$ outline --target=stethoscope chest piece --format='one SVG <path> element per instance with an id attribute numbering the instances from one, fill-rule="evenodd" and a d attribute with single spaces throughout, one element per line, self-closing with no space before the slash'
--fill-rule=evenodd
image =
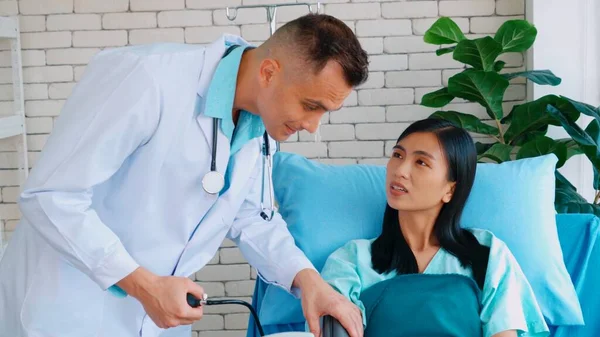
<path id="1" fill-rule="evenodd" d="M 205 174 L 202 180 L 202 185 L 204 190 L 209 194 L 217 194 L 223 189 L 225 181 L 224 182 L 224 177 L 220 172 L 216 171 L 210 171 Z"/>

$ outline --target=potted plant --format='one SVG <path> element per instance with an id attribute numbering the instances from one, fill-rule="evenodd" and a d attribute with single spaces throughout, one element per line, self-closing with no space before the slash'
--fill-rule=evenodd
<path id="1" fill-rule="evenodd" d="M 554 153 L 558 157 L 557 170 L 571 157 L 583 153 L 590 159 L 594 167 L 594 187 L 597 192 L 594 202 L 590 203 L 578 194 L 574 186 L 557 171 L 556 195 L 555 206 L 559 213 L 592 213 L 600 215 L 600 176 L 600 139 L 599 135 L 600 109 L 562 96 L 546 95 L 535 100 L 516 105 L 509 111 L 503 110 L 504 95 L 512 79 L 523 77 L 539 85 L 559 85 L 562 81 L 549 70 L 537 70 L 509 73 L 503 71 L 505 63 L 498 59 L 502 54 L 512 52 L 524 52 L 532 46 L 537 36 L 537 29 L 525 20 L 510 20 L 505 22 L 494 35 L 471 39 L 466 37 L 455 22 L 446 17 L 441 17 L 426 31 L 424 42 L 441 46 L 436 52 L 438 56 L 451 53 L 454 60 L 465 64 L 465 69 L 449 78 L 447 87 L 424 95 L 421 104 L 428 107 L 442 108 L 457 98 L 477 103 L 484 107 L 490 120 L 484 121 L 473 115 L 451 110 L 434 112 L 431 117 L 446 119 L 471 132 L 489 137 L 490 142 L 476 142 L 480 161 L 500 162 Z M 572 138 L 553 139 L 545 135 L 550 125 L 562 126 Z M 595 118 L 583 131 L 576 123 L 582 113 Z"/>

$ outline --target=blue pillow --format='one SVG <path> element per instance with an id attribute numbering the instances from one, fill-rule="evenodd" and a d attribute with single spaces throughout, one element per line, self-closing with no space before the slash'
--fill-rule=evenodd
<path id="1" fill-rule="evenodd" d="M 583 316 L 578 298 L 572 281 L 565 265 L 556 224 L 556 213 L 554 208 L 555 192 L 555 169 L 558 158 L 552 154 L 543 156 L 506 162 L 499 164 L 479 163 L 477 167 L 476 178 L 462 217 L 462 225 L 467 228 L 474 227 L 488 229 L 506 244 L 517 261 L 531 285 L 547 322 L 553 325 L 583 325 Z"/>
<path id="2" fill-rule="evenodd" d="M 465 207 L 462 222 L 464 227 L 475 227 L 489 230 L 506 243 L 520 265 L 531 284 L 548 323 L 554 325 L 579 325 L 584 323 L 578 298 L 564 263 L 556 227 L 554 200 L 556 155 L 547 155 L 497 164 L 479 163 L 473 189 Z M 286 221 L 297 245 L 304 251 L 317 269 L 321 270 L 328 256 L 349 240 L 379 236 L 386 202 L 385 187 L 385 166 L 351 165 L 342 166 L 322 164 L 292 153 L 277 153 L 274 159 L 273 182 L 280 213 Z M 304 322 L 300 301 L 277 286 L 268 285 L 261 302 L 259 315 L 262 325 Z"/>

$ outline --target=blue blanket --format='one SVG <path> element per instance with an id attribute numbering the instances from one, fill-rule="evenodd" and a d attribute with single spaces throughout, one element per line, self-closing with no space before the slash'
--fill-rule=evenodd
<path id="1" fill-rule="evenodd" d="M 598 337 L 600 330 L 600 299 L 597 288 L 600 283 L 600 239 L 600 219 L 590 214 L 560 214 L 557 218 L 558 233 L 565 263 L 570 274 L 579 298 L 586 326 L 551 326 L 552 337 Z"/>
<path id="2" fill-rule="evenodd" d="M 378 283 L 364 291 L 360 298 L 364 305 L 367 313 L 367 326 L 365 332 L 365 337 L 443 336 L 452 337 L 483 337 L 482 328 L 479 316 L 481 309 L 481 293 L 475 282 L 470 278 L 465 276 L 452 274 L 440 275 L 418 274 L 410 274 L 397 276 L 391 279 Z"/>
<path id="3" fill-rule="evenodd" d="M 365 331 L 365 337 L 427 336 L 468 337 L 482 337 L 482 331 L 479 315 L 480 311 L 481 293 L 474 281 L 470 278 L 460 275 L 442 275 L 412 274 L 399 276 L 379 283 L 364 291 L 361 297 L 367 312 L 367 327 Z M 268 325 L 262 326 L 266 335 L 291 331 L 305 331 L 305 323 Z M 259 335 L 251 315 L 247 337 L 258 337 Z M 265 282 L 258 282 L 254 296 L 264 293 L 266 286 Z M 257 311 L 260 311 L 260 300 L 256 306 Z"/>

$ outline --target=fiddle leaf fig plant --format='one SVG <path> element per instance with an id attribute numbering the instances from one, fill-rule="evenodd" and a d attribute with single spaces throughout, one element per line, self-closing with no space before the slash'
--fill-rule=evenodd
<path id="1" fill-rule="evenodd" d="M 538 30 L 526 20 L 509 20 L 502 24 L 494 35 L 471 39 L 467 38 L 456 23 L 451 18 L 441 17 L 424 34 L 424 42 L 440 46 L 435 53 L 439 56 L 451 53 L 453 59 L 466 65 L 463 71 L 450 77 L 447 86 L 423 96 L 421 105 L 441 109 L 456 99 L 479 104 L 485 109 L 488 119 L 481 119 L 474 115 L 452 110 L 437 110 L 430 117 L 445 119 L 469 131 L 489 139 L 485 142 L 476 142 L 479 161 L 501 162 L 554 153 L 558 158 L 557 169 L 563 166 L 568 159 L 576 155 L 585 154 L 591 161 L 594 167 L 594 187 L 596 191 L 600 190 L 600 113 L 599 109 L 563 96 L 549 95 L 513 106 L 509 112 L 504 110 L 505 95 L 511 81 L 517 78 L 523 78 L 538 85 L 558 86 L 562 81 L 549 70 L 539 70 L 508 72 L 504 61 L 499 59 L 505 53 L 524 53 L 534 44 Z M 575 187 L 556 170 L 556 208 L 558 212 L 590 212 L 600 215 L 600 193 L 597 193 L 593 203 L 589 203 L 577 193 Z M 554 139 L 546 136 L 549 126 L 563 127 L 572 138 Z M 595 118 L 584 131 L 576 123 L 582 113 Z"/>
<path id="2" fill-rule="evenodd" d="M 563 127 L 572 138 L 572 141 L 577 144 L 578 150 L 583 153 L 590 161 L 592 165 L 594 178 L 593 183 L 595 194 L 593 202 L 589 203 L 578 194 L 574 186 L 564 179 L 557 183 L 556 200 L 557 211 L 563 213 L 593 213 L 600 216 L 600 113 L 600 107 L 596 108 L 586 104 L 578 102 L 573 102 L 583 113 L 589 116 L 594 117 L 584 130 L 565 112 L 552 105 L 547 106 L 549 114 L 558 119 Z M 571 143 L 571 147 L 575 146 Z"/>

